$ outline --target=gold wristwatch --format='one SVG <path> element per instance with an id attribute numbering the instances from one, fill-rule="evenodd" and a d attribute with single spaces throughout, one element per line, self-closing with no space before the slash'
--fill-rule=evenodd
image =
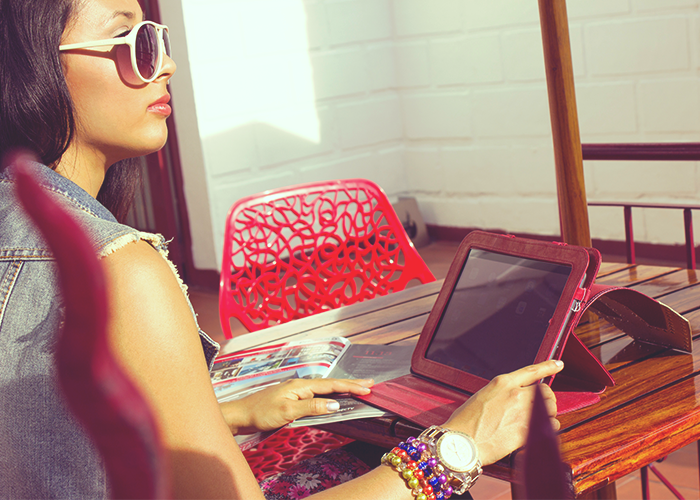
<path id="1" fill-rule="evenodd" d="M 482 473 L 482 469 L 476 445 L 471 437 L 464 433 L 435 426 L 431 426 L 421 433 L 418 440 L 426 444 L 430 452 L 437 457 L 440 463 L 445 469 L 446 474 L 455 494 L 461 495 L 470 488 Z"/>

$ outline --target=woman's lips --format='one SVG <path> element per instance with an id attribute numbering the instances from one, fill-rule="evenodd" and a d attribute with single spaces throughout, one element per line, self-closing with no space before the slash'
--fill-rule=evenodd
<path id="1" fill-rule="evenodd" d="M 163 115 L 168 116 L 172 113 L 172 109 L 168 103 L 170 99 L 170 96 L 166 94 L 166 95 L 162 97 L 153 103 L 148 107 L 148 111 Z"/>

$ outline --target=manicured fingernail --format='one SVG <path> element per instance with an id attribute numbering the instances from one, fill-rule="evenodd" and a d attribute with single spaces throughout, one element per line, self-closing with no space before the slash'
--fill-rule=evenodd
<path id="1" fill-rule="evenodd" d="M 555 360 L 555 363 L 557 367 L 563 367 L 564 363 L 560 360 Z"/>
<path id="2" fill-rule="evenodd" d="M 340 403 L 337 401 L 333 400 L 329 400 L 327 403 L 327 410 L 330 414 L 331 413 L 338 411 L 340 408 Z"/>

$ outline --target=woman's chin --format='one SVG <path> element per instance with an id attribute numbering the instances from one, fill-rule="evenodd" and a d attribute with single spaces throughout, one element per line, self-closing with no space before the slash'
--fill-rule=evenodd
<path id="1" fill-rule="evenodd" d="M 129 157 L 138 156 L 144 156 L 149 154 L 154 153 L 160 150 L 164 147 L 167 142 L 168 135 L 167 133 L 167 129 L 165 129 L 165 132 L 161 134 L 155 134 L 146 140 L 142 140 L 139 148 L 137 148 L 138 154 L 134 154 Z"/>

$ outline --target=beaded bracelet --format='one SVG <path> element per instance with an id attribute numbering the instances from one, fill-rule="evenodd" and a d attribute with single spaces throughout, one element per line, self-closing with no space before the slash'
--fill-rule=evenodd
<path id="1" fill-rule="evenodd" d="M 436 457 L 429 453 L 427 444 L 417 441 L 415 437 L 410 437 L 382 457 L 381 463 L 390 466 L 399 472 L 417 500 L 448 500 L 453 493 L 453 488 L 448 483 L 448 477 L 444 472 L 444 468 Z"/>
<path id="2" fill-rule="evenodd" d="M 482 473 L 481 461 L 478 458 L 478 452 L 476 445 L 471 437 L 461 432 L 447 430 L 439 426 L 433 425 L 423 431 L 413 443 L 415 447 L 416 442 L 421 443 L 427 446 L 428 453 L 436 455 L 444 468 L 444 472 L 448 479 L 448 483 L 453 489 L 453 493 L 460 495 L 469 489 Z M 470 452 L 475 455 L 471 457 L 473 462 L 469 464 L 472 467 L 468 470 L 455 470 L 450 467 L 449 462 L 443 462 L 444 458 L 441 454 L 441 449 L 440 442 L 451 433 L 462 436 L 456 438 L 462 443 L 458 445 L 470 448 Z M 453 440 L 452 447 L 457 445 Z M 460 464 L 457 467 L 463 466 L 467 464 Z M 451 446 L 447 444 L 447 449 Z M 454 435 L 451 439 L 455 439 Z"/>

